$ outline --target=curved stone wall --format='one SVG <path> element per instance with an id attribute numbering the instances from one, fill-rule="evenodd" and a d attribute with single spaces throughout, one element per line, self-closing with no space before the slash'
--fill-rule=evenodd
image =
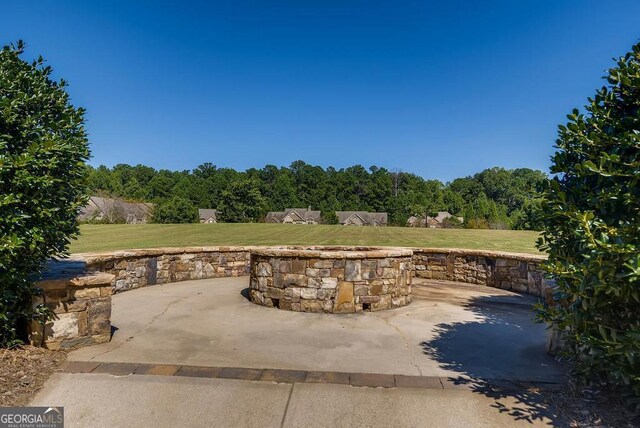
<path id="1" fill-rule="evenodd" d="M 415 278 L 448 280 L 483 285 L 546 298 L 553 287 L 545 278 L 539 263 L 545 260 L 544 256 L 476 250 L 417 248 L 404 249 L 320 246 L 316 247 L 275 247 L 276 250 L 295 252 L 302 250 L 318 252 L 318 257 L 304 258 L 306 287 L 288 287 L 284 301 L 279 291 L 270 291 L 270 295 L 263 294 L 261 304 L 274 304 L 274 300 L 279 298 L 278 305 L 286 307 L 290 301 L 291 309 L 312 311 L 355 312 L 362 310 L 377 310 L 410 303 L 411 271 Z M 52 261 L 45 277 L 37 284 L 43 291 L 42 298 L 34 298 L 34 304 L 45 303 L 56 315 L 56 319 L 47 324 L 43 330 L 34 324 L 31 332 L 33 344 L 61 348 L 74 347 L 109 340 L 111 294 L 150 285 L 199 279 L 242 276 L 250 275 L 250 252 L 255 251 L 255 257 L 266 257 L 271 269 L 271 282 L 275 274 L 283 274 L 283 284 L 296 278 L 291 276 L 285 281 L 284 274 L 300 275 L 292 272 L 280 272 L 280 265 L 275 269 L 265 247 L 187 247 L 183 248 L 165 248 L 78 254 L 66 259 Z M 264 286 L 280 289 L 269 284 L 269 276 L 265 270 L 259 276 L 256 269 L 251 288 L 265 294 Z M 360 260 L 360 280 L 347 280 L 347 260 Z M 395 260 L 395 253 L 403 265 L 401 269 L 407 277 L 405 286 L 401 274 L 390 273 L 387 259 Z M 333 258 L 329 267 L 329 260 L 320 256 L 337 252 L 353 253 L 357 259 Z M 363 276 L 377 275 L 377 269 L 382 269 L 383 282 L 378 293 L 378 278 L 371 278 L 375 283 L 363 284 Z M 385 275 L 394 276 L 396 291 L 386 279 Z M 353 301 L 350 285 L 340 286 L 341 282 L 353 284 Z M 300 302 L 296 301 L 298 291 L 293 288 L 300 288 Z M 333 278 L 325 281 L 325 288 L 321 287 L 323 278 Z M 317 278 L 320 278 L 320 286 L 316 288 Z M 291 259 L 291 271 L 295 270 Z M 304 299 L 301 290 L 306 289 Z"/>
<path id="2" fill-rule="evenodd" d="M 114 274 L 113 287 L 115 293 L 150 285 L 189 280 L 249 275 L 250 251 L 269 248 L 280 249 L 348 250 L 358 247 L 338 246 L 310 246 L 256 247 L 199 247 L 165 248 L 78 254 L 59 263 L 85 263 L 85 271 L 96 271 Z M 431 248 L 406 248 L 413 251 L 412 260 L 416 278 L 447 280 L 488 286 L 536 296 L 544 296 L 547 283 L 539 264 L 547 258 L 541 255 L 475 250 Z"/>
<path id="3" fill-rule="evenodd" d="M 456 249 L 426 248 L 413 248 L 413 261 L 416 278 L 445 280 L 489 286 L 520 293 L 528 294 L 541 297 L 547 293 L 548 284 L 540 265 L 546 258 L 545 256 L 491 251 Z"/>
<path id="4" fill-rule="evenodd" d="M 405 249 L 385 249 L 365 247 L 325 247 L 321 249 L 314 247 L 291 247 L 285 248 L 256 249 L 251 251 L 250 262 L 250 298 L 252 302 L 261 305 L 294 311 L 336 313 L 352 313 L 366 311 L 376 311 L 404 306 L 411 303 L 412 251 Z"/>
<path id="5" fill-rule="evenodd" d="M 244 276 L 249 274 L 249 247 L 185 247 L 183 248 L 164 248 L 80 254 L 74 255 L 74 258 L 82 260 L 86 263 L 86 270 L 105 272 L 114 274 L 113 287 L 115 293 L 150 285 L 201 279 Z"/>

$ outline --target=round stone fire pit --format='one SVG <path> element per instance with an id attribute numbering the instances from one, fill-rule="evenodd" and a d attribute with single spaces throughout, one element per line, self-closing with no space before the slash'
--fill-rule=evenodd
<path id="1" fill-rule="evenodd" d="M 286 310 L 307 312 L 348 313 L 382 310 L 404 306 L 411 303 L 412 251 L 408 249 L 356 247 L 288 247 L 252 250 L 250 258 L 250 298 L 253 303 Z"/>

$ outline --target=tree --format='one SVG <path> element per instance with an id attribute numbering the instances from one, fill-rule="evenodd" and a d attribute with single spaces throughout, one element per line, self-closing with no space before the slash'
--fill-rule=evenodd
<path id="1" fill-rule="evenodd" d="M 36 291 L 32 281 L 37 278 L 45 261 L 52 256 L 66 255 L 70 239 L 78 233 L 76 218 L 79 210 L 86 202 L 84 181 L 87 170 L 85 165 L 89 152 L 84 123 L 84 110 L 71 105 L 65 82 L 51 80 L 52 68 L 44 65 L 42 57 L 30 63 L 22 59 L 24 44 L 18 41 L 17 45 L 5 46 L 0 52 L 0 291 L 0 346 L 14 346 L 25 332 L 25 327 L 32 317 L 37 317 L 44 322 L 47 312 L 44 306 L 31 307 L 32 296 Z"/>
<path id="2" fill-rule="evenodd" d="M 542 219 L 541 205 L 542 201 L 540 198 L 531 198 L 524 201 L 522 208 L 514 212 L 512 217 L 513 221 L 512 229 L 521 230 L 542 230 L 544 226 Z"/>
<path id="3" fill-rule="evenodd" d="M 540 311 L 541 319 L 551 323 L 566 334 L 569 355 L 575 363 L 575 372 L 582 379 L 596 383 L 602 381 L 621 387 L 633 396 L 632 403 L 640 404 L 640 44 L 636 44 L 631 51 L 617 61 L 617 67 L 609 70 L 608 85 L 597 91 L 595 97 L 590 98 L 584 114 L 574 109 L 566 126 L 560 125 L 556 145 L 558 150 L 553 157 L 551 171 L 556 176 L 546 182 L 542 206 L 544 231 L 538 246 L 550 254 L 546 267 L 556 281 L 557 291 L 554 297 L 558 303 Z"/>
<path id="4" fill-rule="evenodd" d="M 265 207 L 266 203 L 258 188 L 258 183 L 252 180 L 245 179 L 231 183 L 228 189 L 222 192 L 220 206 L 222 219 L 227 222 L 255 222 L 266 213 Z"/>
<path id="5" fill-rule="evenodd" d="M 186 198 L 176 196 L 168 200 L 158 204 L 154 207 L 152 221 L 155 223 L 197 223 L 199 220 L 199 216 L 197 208 Z"/>
<path id="6" fill-rule="evenodd" d="M 104 167 L 90 168 L 90 185 L 93 192 L 104 191 L 112 195 L 147 200 L 160 203 L 174 196 L 186 197 L 199 208 L 220 208 L 224 199 L 231 209 L 227 216 L 227 221 L 242 221 L 243 215 L 237 209 L 242 202 L 229 199 L 243 186 L 234 183 L 250 182 L 261 196 L 263 204 L 256 217 L 251 216 L 249 221 L 255 221 L 267 211 L 280 211 L 286 208 L 312 206 L 324 213 L 337 210 L 358 210 L 387 212 L 390 225 L 405 225 L 409 216 L 416 215 L 422 217 L 427 213 L 432 216 L 438 211 L 445 210 L 456 216 L 469 211 L 478 211 L 477 218 L 481 227 L 506 228 L 514 224 L 522 224 L 521 218 L 525 204 L 535 196 L 536 184 L 546 177 L 545 173 L 524 168 L 512 170 L 501 168 L 490 168 L 469 177 L 457 179 L 445 186 L 440 181 L 427 179 L 411 173 L 391 172 L 384 168 L 373 166 L 367 169 L 360 165 L 339 169 L 309 165 L 302 161 L 295 161 L 288 167 L 266 166 L 260 169 L 252 168 L 242 171 L 218 167 L 208 162 L 191 171 L 159 171 L 143 166 L 116 165 L 111 169 Z"/>

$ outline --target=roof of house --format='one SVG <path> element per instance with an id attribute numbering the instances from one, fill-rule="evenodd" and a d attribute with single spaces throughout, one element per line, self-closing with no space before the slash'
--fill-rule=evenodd
<path id="1" fill-rule="evenodd" d="M 301 218 L 305 220 L 310 220 L 319 221 L 321 217 L 321 211 L 314 211 L 304 208 L 288 208 L 284 210 L 285 215 L 288 214 L 295 213 Z"/>
<path id="2" fill-rule="evenodd" d="M 337 216 L 339 224 L 344 224 L 349 218 L 353 216 L 358 216 L 362 220 L 364 224 L 370 224 L 376 222 L 379 224 L 386 224 L 388 216 L 386 212 L 379 213 L 362 211 L 336 211 Z"/>
<path id="3" fill-rule="evenodd" d="M 455 217 L 455 216 L 446 211 L 439 211 L 435 217 L 431 217 L 429 216 L 425 218 L 424 216 L 419 217 L 413 216 L 409 217 L 407 221 L 408 224 L 417 225 L 424 225 L 425 221 L 430 224 L 437 224 L 441 223 L 446 219 L 451 217 Z M 463 217 L 457 217 L 456 218 L 462 222 L 463 221 Z"/>
<path id="4" fill-rule="evenodd" d="M 199 218 L 202 219 L 217 218 L 217 213 L 219 212 L 215 209 L 205 209 L 199 208 L 198 210 L 199 214 Z"/>
<path id="5" fill-rule="evenodd" d="M 131 202 L 127 202 L 121 199 L 109 198 L 95 196 L 91 196 L 87 204 L 80 210 L 79 217 L 82 220 L 88 220 L 95 217 L 98 213 L 106 214 L 111 209 L 117 206 L 120 209 L 122 209 L 125 215 L 137 218 L 144 218 L 149 216 L 153 207 L 153 203 Z"/>
<path id="6" fill-rule="evenodd" d="M 447 218 L 452 217 L 452 216 L 449 212 L 445 211 L 439 211 L 438 213 L 433 219 L 440 223 L 446 219 Z M 429 219 L 431 219 L 431 217 L 426 217 Z"/>
<path id="7" fill-rule="evenodd" d="M 284 217 L 286 214 L 283 212 L 268 212 L 265 218 L 266 221 L 274 221 L 281 222 Z"/>
<path id="8" fill-rule="evenodd" d="M 282 212 L 268 212 L 265 218 L 266 221 L 276 221 L 281 222 L 285 216 L 289 215 L 292 217 L 298 217 L 302 221 L 312 221 L 319 222 L 321 219 L 321 211 L 313 211 L 306 208 L 287 208 Z"/>

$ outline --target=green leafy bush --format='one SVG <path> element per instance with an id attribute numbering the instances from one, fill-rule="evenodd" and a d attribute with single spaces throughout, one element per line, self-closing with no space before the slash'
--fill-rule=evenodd
<path id="1" fill-rule="evenodd" d="M 179 197 L 174 197 L 155 206 L 153 213 L 152 221 L 155 223 L 197 223 L 199 220 L 199 216 L 197 208 L 187 199 Z"/>
<path id="2" fill-rule="evenodd" d="M 452 216 L 453 217 L 448 217 L 443 220 L 442 225 L 443 228 L 461 228 L 463 227 L 463 223 L 458 217 Z"/>
<path id="3" fill-rule="evenodd" d="M 71 238 L 78 233 L 76 218 L 78 211 L 85 203 L 83 178 L 86 171 L 84 163 L 89 156 L 88 144 L 84 126 L 84 111 L 71 105 L 65 89 L 66 83 L 51 80 L 52 68 L 45 66 L 42 58 L 30 63 L 21 59 L 24 45 L 20 42 L 15 46 L 6 46 L 0 52 L 0 346 L 12 346 L 18 343 L 31 317 L 45 314 L 45 307 L 31 308 L 31 298 L 34 292 L 33 281 L 39 274 L 44 262 L 52 256 L 65 255 Z"/>
<path id="4" fill-rule="evenodd" d="M 566 126 L 559 126 L 559 136 L 551 170 L 556 177 L 546 182 L 542 207 L 543 234 L 538 246 L 550 254 L 546 267 L 556 280 L 557 292 L 554 297 L 559 303 L 541 311 L 541 319 L 550 322 L 567 333 L 568 353 L 575 363 L 575 371 L 583 380 L 622 387 L 636 405 L 640 402 L 640 68 L 640 44 L 636 44 L 608 73 L 608 86 L 598 90 L 594 98 L 590 98 L 584 114 L 574 109 Z"/>

